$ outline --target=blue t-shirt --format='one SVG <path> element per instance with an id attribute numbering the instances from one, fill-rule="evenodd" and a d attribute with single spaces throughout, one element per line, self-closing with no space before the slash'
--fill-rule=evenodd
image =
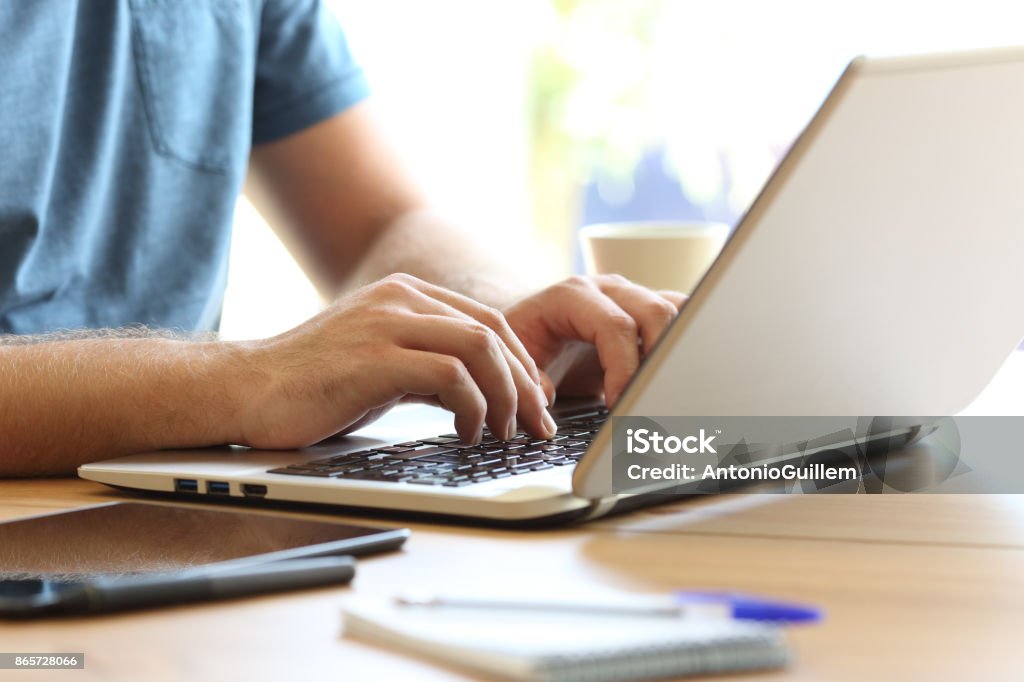
<path id="1" fill-rule="evenodd" d="M 0 333 L 28 334 L 61 329 L 115 327 L 137 324 L 188 330 L 212 330 L 218 325 L 223 296 L 233 207 L 244 178 L 251 144 L 281 138 L 335 114 L 368 95 L 363 73 L 354 62 L 340 28 L 318 0 L 105 0 L 71 3 L 61 0 L 0 2 Z"/>

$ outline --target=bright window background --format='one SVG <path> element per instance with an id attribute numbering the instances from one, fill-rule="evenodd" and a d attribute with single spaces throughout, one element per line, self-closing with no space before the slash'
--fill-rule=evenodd
<path id="1" fill-rule="evenodd" d="M 607 219 L 674 217 L 736 221 L 850 58 L 859 54 L 895 54 L 1024 43 L 1024 4 L 1018 0 L 931 1 L 915 0 L 772 0 L 356 0 L 326 0 L 341 21 L 374 86 L 377 107 L 394 142 L 437 203 L 495 247 L 537 245 L 527 266 L 557 279 L 578 267 L 574 233 L 582 222 Z M 228 338 L 261 337 L 282 331 L 315 313 L 321 305 L 314 290 L 256 212 L 244 200 L 239 203 L 222 332 Z"/>

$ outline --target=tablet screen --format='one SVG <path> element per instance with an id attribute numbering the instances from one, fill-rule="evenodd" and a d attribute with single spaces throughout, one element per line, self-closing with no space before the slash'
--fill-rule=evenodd
<path id="1" fill-rule="evenodd" d="M 177 570 L 194 566 L 236 560 L 269 560 L 330 554 L 361 554 L 400 547 L 409 531 L 373 528 L 269 514 L 139 503 L 114 503 L 0 524 L 0 579 L 40 578 L 74 580 L 86 574 L 124 574 Z"/>

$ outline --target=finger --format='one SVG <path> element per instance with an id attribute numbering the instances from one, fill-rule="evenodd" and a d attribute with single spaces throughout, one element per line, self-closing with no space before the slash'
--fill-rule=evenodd
<path id="1" fill-rule="evenodd" d="M 576 339 L 588 342 L 595 345 L 604 376 L 605 401 L 610 406 L 615 403 L 639 365 L 639 336 L 637 322 L 610 298 L 603 293 L 589 280 L 582 278 L 571 278 L 553 288 L 557 295 L 553 296 L 552 304 L 558 313 L 549 316 L 547 320 L 552 332 L 567 339 Z"/>
<path id="2" fill-rule="evenodd" d="M 621 276 L 598 277 L 596 283 L 600 290 L 608 296 L 636 321 L 643 343 L 643 351 L 645 355 L 651 351 L 658 340 L 677 314 L 677 307 L 664 297 L 650 290 L 633 283 Z"/>
<path id="3" fill-rule="evenodd" d="M 556 400 L 556 390 L 554 381 L 548 373 L 542 370 L 540 372 L 541 382 L 541 386 L 547 401 L 547 406 L 549 407 L 553 406 Z"/>
<path id="4" fill-rule="evenodd" d="M 435 299 L 441 301 L 484 324 L 497 333 L 526 370 L 534 383 L 539 385 L 540 381 L 539 371 L 533 359 L 509 325 L 500 311 L 457 293 L 411 276 L 406 275 L 402 278 L 407 284 Z"/>
<path id="5" fill-rule="evenodd" d="M 444 354 L 404 349 L 396 362 L 387 364 L 390 371 L 390 380 L 397 391 L 403 394 L 428 397 L 435 396 L 442 406 L 455 413 L 454 426 L 460 438 L 466 442 L 479 442 L 487 409 L 486 400 L 465 365 L 456 357 Z"/>
<path id="6" fill-rule="evenodd" d="M 657 293 L 675 306 L 677 310 L 680 310 L 689 298 L 687 295 L 680 292 L 669 290 L 659 290 Z"/>
<path id="7" fill-rule="evenodd" d="M 425 316 L 441 316 L 473 326 L 452 332 L 471 330 L 475 333 L 486 338 L 487 331 L 503 355 L 511 374 L 517 400 L 509 415 L 518 417 L 524 429 L 536 437 L 547 438 L 555 434 L 554 422 L 546 413 L 547 398 L 541 385 L 532 378 L 517 356 L 505 343 L 503 338 L 489 327 L 443 301 L 435 299 L 418 289 L 414 289 L 416 295 L 406 300 L 410 310 Z M 495 417 L 488 419 L 488 425 L 494 435 L 500 438 L 513 437 L 517 421 L 512 417 L 507 423 Z M 499 402 L 495 415 L 504 415 L 504 402 Z M 406 342 L 418 348 L 415 336 L 410 336 Z M 440 351 L 438 346 L 420 348 L 424 350 Z M 490 381 L 486 380 L 481 386 L 486 388 Z"/>
<path id="8" fill-rule="evenodd" d="M 496 437 L 508 439 L 514 437 L 520 390 L 499 338 L 492 330 L 475 321 L 441 315 L 405 314 L 396 322 L 397 332 L 395 340 L 402 347 L 454 356 L 462 361 L 486 400 L 486 423 Z M 525 372 L 520 372 L 520 382 L 525 381 L 527 397 L 536 391 Z"/>

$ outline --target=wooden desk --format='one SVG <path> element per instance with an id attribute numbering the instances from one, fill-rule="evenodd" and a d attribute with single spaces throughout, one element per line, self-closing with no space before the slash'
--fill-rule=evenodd
<path id="1" fill-rule="evenodd" d="M 818 604 L 826 608 L 826 623 L 790 631 L 797 661 L 784 673 L 752 675 L 745 679 L 861 680 L 1012 679 L 1019 676 L 1018 647 L 1024 624 L 1024 496 L 793 496 L 749 495 L 711 498 L 665 506 L 579 528 L 540 532 L 516 532 L 417 524 L 405 551 L 362 560 L 354 586 L 97 618 L 0 625 L 0 651 L 86 652 L 86 671 L 0 672 L 2 679 L 140 680 L 144 679 L 465 680 L 465 675 L 340 638 L 340 607 L 355 595 L 384 597 L 416 587 L 451 592 L 482 586 L 508 595 L 529 594 L 534 585 L 662 593 L 681 586 L 745 590 Z M 99 485 L 75 480 L 0 481 L 0 519 L 125 498 Z"/>

